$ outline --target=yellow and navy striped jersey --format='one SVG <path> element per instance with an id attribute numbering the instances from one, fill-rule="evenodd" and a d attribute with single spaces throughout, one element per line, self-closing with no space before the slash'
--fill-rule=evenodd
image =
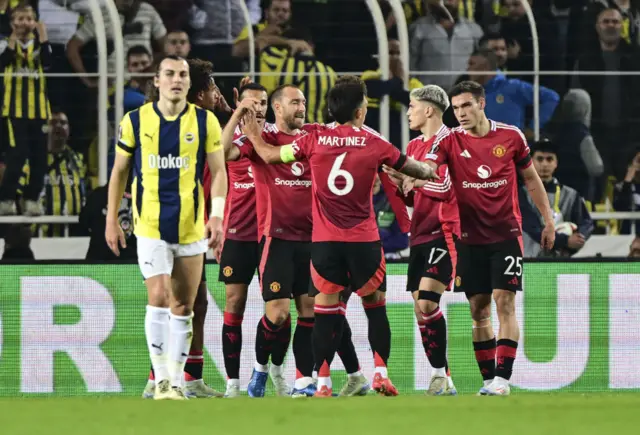
<path id="1" fill-rule="evenodd" d="M 265 29 L 267 25 L 266 21 L 263 21 L 253 26 L 254 37 L 260 32 Z M 236 37 L 235 42 L 238 42 L 247 39 L 249 35 L 247 26 L 245 26 L 241 31 L 237 38 Z"/>
<path id="2" fill-rule="evenodd" d="M 287 57 L 283 63 L 280 70 L 281 74 L 278 81 L 278 86 L 286 84 L 292 84 L 300 88 L 304 95 L 307 101 L 306 108 L 306 121 L 310 123 L 325 123 L 325 118 L 327 105 L 326 100 L 329 90 L 334 86 L 337 76 L 334 70 L 329 66 L 319 61 L 314 57 L 303 55 L 298 55 L 294 57 Z"/>
<path id="3" fill-rule="evenodd" d="M 2 107 L 1 116 L 6 117 L 49 120 L 51 111 L 48 97 L 46 79 L 43 72 L 51 67 L 52 58 L 50 43 L 41 43 L 33 36 L 25 42 L 17 41 L 15 50 L 10 49 L 6 40 L 0 41 L 0 70 L 4 72 L 4 90 L 2 98 Z"/>
<path id="4" fill-rule="evenodd" d="M 120 124 L 116 152 L 128 157 L 133 157 L 134 177 L 132 185 L 134 232 L 137 236 L 163 240 L 172 244 L 190 244 L 201 240 L 205 237 L 204 216 L 203 177 L 207 154 L 222 150 L 220 124 L 214 114 L 189 103 L 179 115 L 171 118 L 163 116 L 155 103 L 148 103 L 139 108 L 126 114 Z"/>
<path id="5" fill-rule="evenodd" d="M 79 215 L 86 198 L 86 187 L 85 182 L 86 168 L 82 154 L 74 152 L 70 147 L 66 146 L 61 152 L 53 153 L 49 151 L 47 159 L 47 171 L 44 178 L 44 184 L 39 201 L 43 208 L 45 215 L 62 216 L 75 216 Z M 34 233 L 38 233 L 42 237 L 61 237 L 65 235 L 65 225 L 39 225 L 34 227 Z M 30 175 L 30 169 L 27 161 L 23 168 L 23 172 L 20 179 L 18 193 L 22 194 L 22 189 L 29 183 Z"/>
<path id="6" fill-rule="evenodd" d="M 265 75 L 261 74 L 259 77 L 259 83 L 266 88 L 268 94 L 270 94 L 279 86 L 280 80 L 280 74 L 286 61 L 289 56 L 289 50 L 285 48 L 281 48 L 274 46 L 268 46 L 260 53 L 259 62 L 260 73 L 271 73 Z"/>

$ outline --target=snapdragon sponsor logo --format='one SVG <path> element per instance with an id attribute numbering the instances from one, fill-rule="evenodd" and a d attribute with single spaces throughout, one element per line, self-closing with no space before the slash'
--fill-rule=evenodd
<path id="1" fill-rule="evenodd" d="M 507 180 L 505 179 L 494 181 L 477 183 L 479 182 L 473 182 L 463 181 L 461 186 L 465 189 L 484 189 L 497 188 L 507 184 Z"/>
<path id="2" fill-rule="evenodd" d="M 233 184 L 234 189 L 239 190 L 243 190 L 255 188 L 255 183 L 251 182 L 252 183 L 244 183 L 234 182 L 234 186 Z"/>
<path id="3" fill-rule="evenodd" d="M 303 187 L 307 188 L 311 187 L 312 183 L 311 180 L 302 180 L 298 179 L 292 180 L 284 180 L 280 178 L 276 178 L 275 181 L 275 185 L 277 186 L 294 187 Z"/>
<path id="4" fill-rule="evenodd" d="M 189 157 L 174 156 L 170 154 L 166 156 L 154 155 L 153 154 L 148 156 L 148 164 L 150 168 L 156 169 L 189 169 L 190 159 Z"/>

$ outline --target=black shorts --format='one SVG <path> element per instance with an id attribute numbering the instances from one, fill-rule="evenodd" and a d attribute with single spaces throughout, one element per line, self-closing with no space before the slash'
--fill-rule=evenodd
<path id="1" fill-rule="evenodd" d="M 295 241 L 284 240 L 265 236 L 261 242 L 262 254 L 259 269 L 262 295 L 265 302 L 278 299 L 288 299 L 307 294 L 310 281 L 310 253 L 311 242 Z"/>
<path id="2" fill-rule="evenodd" d="M 413 292 L 419 290 L 420 282 L 422 278 L 431 278 L 447 286 L 451 283 L 453 270 L 453 262 L 445 238 L 443 237 L 431 241 L 411 247 L 407 275 L 407 291 Z"/>
<path id="3" fill-rule="evenodd" d="M 522 290 L 522 281 L 523 265 L 521 237 L 515 239 L 484 245 L 471 245 L 456 241 L 457 259 L 455 286 L 454 291 L 464 292 L 468 295 L 479 294 L 491 294 L 494 289 L 508 290 L 513 292 Z"/>
<path id="4" fill-rule="evenodd" d="M 219 276 L 219 281 L 228 284 L 241 284 L 250 285 L 259 263 L 259 243 L 256 241 L 239 241 L 226 239 L 224 243 L 220 259 Z"/>
<path id="5" fill-rule="evenodd" d="M 309 292 L 309 296 L 315 296 L 320 293 L 327 294 L 333 294 L 344 290 L 348 287 L 355 293 L 362 297 L 369 295 L 377 290 L 386 291 L 386 264 L 381 243 L 377 242 L 313 242 L 311 249 L 311 269 L 312 285 Z"/>

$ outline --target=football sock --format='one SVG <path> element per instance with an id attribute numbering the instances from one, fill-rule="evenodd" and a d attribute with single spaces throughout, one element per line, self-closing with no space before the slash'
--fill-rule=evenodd
<path id="1" fill-rule="evenodd" d="M 390 353 L 391 337 L 391 332 L 389 323 L 386 312 L 386 300 L 368 304 L 362 303 L 368 320 L 368 338 L 372 351 L 379 356 L 386 367 Z"/>
<path id="2" fill-rule="evenodd" d="M 425 330 L 425 337 L 427 338 L 426 349 L 426 354 L 429 360 L 431 366 L 435 369 L 441 369 L 445 367 L 446 363 L 447 337 L 446 321 L 439 305 L 435 310 L 427 314 L 422 314 Z"/>
<path id="3" fill-rule="evenodd" d="M 273 343 L 276 337 L 275 330 L 278 327 L 268 320 L 265 314 L 259 321 L 257 327 L 257 331 L 255 343 L 255 351 L 257 363 L 263 366 L 267 366 L 272 350 Z"/>
<path id="4" fill-rule="evenodd" d="M 513 365 L 516 357 L 518 343 L 515 341 L 507 339 L 501 339 L 497 341 L 497 347 L 496 356 L 497 364 L 495 372 L 495 375 L 504 379 L 509 380 L 512 374 Z"/>
<path id="5" fill-rule="evenodd" d="M 312 317 L 298 317 L 296 327 L 293 339 L 293 353 L 295 358 L 296 368 L 302 377 L 311 377 L 313 371 L 314 365 L 312 341 L 313 328 L 315 319 Z"/>
<path id="6" fill-rule="evenodd" d="M 344 321 L 344 316 L 341 310 L 340 304 L 323 306 L 315 304 L 315 320 L 312 337 L 315 365 L 319 368 L 318 379 L 322 377 L 323 366 L 326 366 L 327 372 L 334 357 L 338 342 L 341 340 Z"/>
<path id="7" fill-rule="evenodd" d="M 203 376 L 203 366 L 204 360 L 202 351 L 195 351 L 191 350 L 187 358 L 184 370 L 185 374 L 185 380 L 190 381 L 201 380 Z"/>
<path id="8" fill-rule="evenodd" d="M 343 363 L 345 369 L 348 374 L 352 374 L 357 373 L 360 369 L 358 357 L 352 340 L 352 332 L 349 324 L 345 316 L 343 327 L 343 334 L 338 349 L 338 354 Z"/>
<path id="9" fill-rule="evenodd" d="M 167 351 L 169 347 L 169 316 L 170 310 L 166 308 L 155 307 L 147 305 L 145 319 L 145 333 L 149 352 L 155 378 L 158 382 L 169 379 L 169 375 L 167 363 Z"/>
<path id="10" fill-rule="evenodd" d="M 222 328 L 222 347 L 226 372 L 228 379 L 239 379 L 240 362 L 240 358 L 242 346 L 242 326 L 243 316 L 238 314 L 224 312 L 224 322 Z"/>
<path id="11" fill-rule="evenodd" d="M 480 342 L 473 342 L 476 359 L 482 376 L 484 381 L 490 380 L 494 378 L 496 369 L 495 365 L 496 351 L 496 340 L 495 337 L 489 340 Z"/>
<path id="12" fill-rule="evenodd" d="M 272 346 L 271 359 L 272 364 L 279 366 L 283 364 L 291 339 L 291 317 L 289 315 L 282 325 L 278 325 L 272 324 L 276 327 L 275 334 L 275 339 Z"/>
<path id="13" fill-rule="evenodd" d="M 170 314 L 169 319 L 170 341 L 168 356 L 168 361 L 169 373 L 171 380 L 172 386 L 180 388 L 183 384 L 185 364 L 189 353 L 193 333 L 192 314 L 185 316 L 181 316 Z"/>

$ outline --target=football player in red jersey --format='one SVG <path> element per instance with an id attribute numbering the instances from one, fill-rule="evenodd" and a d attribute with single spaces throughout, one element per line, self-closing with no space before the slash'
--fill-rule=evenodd
<path id="1" fill-rule="evenodd" d="M 545 221 L 541 242 L 543 249 L 552 249 L 555 237 L 554 220 L 543 184 L 532 165 L 529 148 L 522 132 L 516 127 L 489 120 L 484 111 L 486 102 L 483 85 L 470 81 L 465 81 L 455 86 L 450 92 L 452 107 L 461 126 L 437 137 L 426 157 L 434 167 L 447 164 L 459 210 L 461 229 L 460 239 L 456 243 L 458 258 L 456 267 L 455 290 L 464 292 L 469 300 L 473 326 L 473 340 L 477 362 L 485 383 L 479 395 L 508 395 L 510 391 L 509 383 L 517 350 L 519 331 L 515 310 L 516 291 L 522 291 L 522 257 L 521 218 L 518 201 L 517 170 L 521 174 L 532 198 Z M 499 338 L 497 343 L 491 323 L 492 294 L 495 301 L 500 325 Z"/>
<path id="2" fill-rule="evenodd" d="M 315 383 L 312 377 L 314 366 L 311 342 L 314 320 L 313 299 L 307 295 L 310 281 L 311 198 L 310 193 L 311 179 L 308 164 L 299 162 L 293 164 L 267 165 L 254 150 L 252 143 L 246 136 L 234 142 L 234 147 L 227 141 L 223 140 L 229 161 L 245 156 L 251 160 L 256 184 L 258 207 L 259 235 L 263 240 L 264 247 L 260 267 L 262 294 L 266 304 L 265 315 L 259 322 L 256 340 L 256 362 L 248 390 L 251 397 L 264 397 L 268 370 L 279 396 L 288 393 L 288 387 L 282 373 L 282 365 L 289 343 L 291 334 L 289 308 L 291 298 L 295 298 L 298 317 L 293 343 L 297 374 L 292 394 L 295 398 L 315 394 Z M 276 117 L 276 124 L 267 126 L 261 134 L 272 144 L 287 144 L 299 137 L 318 128 L 316 124 L 305 124 L 306 101 L 301 91 L 293 85 L 286 85 L 277 89 L 271 96 L 272 104 Z M 366 394 L 370 387 L 361 372 L 349 330 L 341 343 L 340 354 L 350 378 L 340 394 L 347 395 Z M 222 137 L 240 121 L 235 113 Z M 267 365 L 271 357 L 271 368 Z"/>
<path id="3" fill-rule="evenodd" d="M 263 140 L 258 126 L 249 112 L 245 132 L 264 161 L 268 163 L 307 162 L 311 169 L 313 184 L 313 223 L 311 255 L 311 273 L 313 285 L 316 292 L 314 309 L 316 319 L 313 332 L 314 359 L 319 370 L 317 397 L 327 397 L 333 395 L 329 368 L 342 335 L 345 316 L 345 306 L 341 301 L 341 293 L 350 286 L 362 299 L 369 322 L 369 338 L 376 366 L 372 388 L 384 395 L 398 395 L 397 390 L 388 378 L 386 366 L 390 351 L 390 329 L 385 306 L 385 262 L 372 203 L 372 191 L 375 178 L 382 163 L 417 179 L 438 178 L 434 170 L 426 164 L 409 159 L 376 132 L 363 125 L 367 110 L 366 87 L 360 78 L 350 76 L 340 78 L 328 94 L 328 107 L 337 123 L 318 127 L 304 136 L 298 137 L 289 145 L 273 146 Z"/>
<path id="4" fill-rule="evenodd" d="M 407 291 L 411 291 L 415 304 L 415 311 L 426 355 L 433 369 L 427 395 L 455 395 L 456 391 L 450 378 L 447 374 L 447 336 L 446 321 L 439 307 L 441 297 L 452 281 L 456 258 L 454 239 L 459 238 L 459 220 L 456 200 L 451 187 L 451 182 L 446 165 L 442 165 L 439 169 L 440 180 L 428 182 L 414 180 L 399 173 L 390 168 L 384 169 L 399 186 L 407 190 L 406 204 L 413 207 L 410 235 L 410 255 L 408 268 Z M 411 90 L 408 112 L 409 128 L 423 132 L 421 136 L 409 142 L 406 155 L 422 160 L 436 139 L 448 131 L 441 118 L 449 105 L 447 92 L 435 84 Z"/>
<path id="5" fill-rule="evenodd" d="M 185 395 L 190 398 L 223 397 L 222 393 L 218 392 L 206 384 L 203 380 L 203 371 L 204 325 L 208 306 L 207 295 L 208 290 L 206 281 L 205 264 L 203 263 L 202 277 L 194 304 L 193 313 L 193 337 L 188 357 L 185 366 Z M 216 84 L 213 75 L 213 66 L 210 62 L 198 59 L 188 59 L 191 86 L 187 95 L 187 101 L 212 111 L 216 110 L 227 111 L 229 107 Z M 205 163 L 203 181 L 203 188 L 205 203 L 205 221 L 208 221 L 209 214 L 211 175 L 208 167 Z M 153 368 L 151 368 L 149 378 L 143 394 L 143 398 L 153 398 L 155 383 Z M 151 99 L 157 99 L 153 95 Z"/>

